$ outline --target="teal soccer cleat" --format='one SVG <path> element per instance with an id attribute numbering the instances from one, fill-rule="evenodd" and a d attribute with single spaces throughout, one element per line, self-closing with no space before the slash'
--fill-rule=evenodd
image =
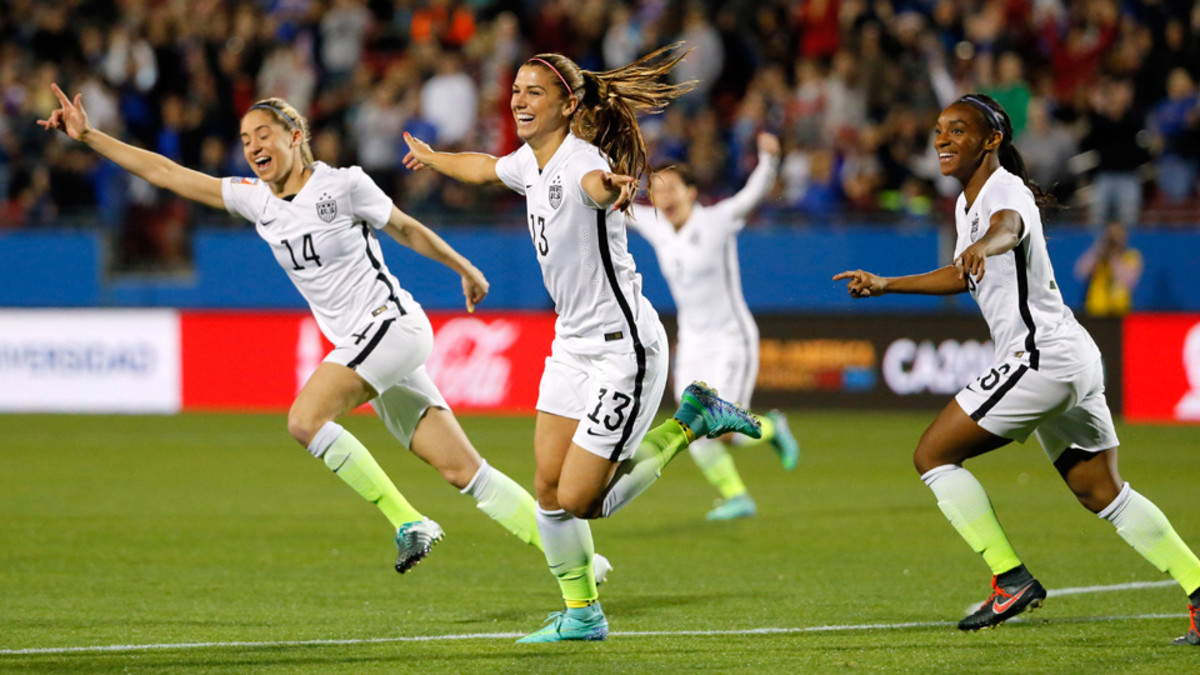
<path id="1" fill-rule="evenodd" d="M 750 518 L 756 515 L 756 505 L 753 499 L 747 494 L 741 494 L 722 501 L 713 509 L 707 513 L 706 518 L 711 521 L 719 521 Z"/>
<path id="2" fill-rule="evenodd" d="M 569 608 L 560 612 L 554 612 L 549 615 L 543 628 L 518 640 L 517 643 L 539 643 L 565 641 L 604 641 L 608 635 L 608 623 L 598 602 L 587 607 Z"/>
<path id="3" fill-rule="evenodd" d="M 406 523 L 399 528 L 396 535 L 395 542 L 399 552 L 395 565 L 395 570 L 399 573 L 404 574 L 428 555 L 434 544 L 441 540 L 444 536 L 443 530 L 436 522 L 423 517 L 422 520 Z"/>
<path id="4" fill-rule="evenodd" d="M 778 410 L 771 410 L 766 415 L 774 425 L 774 434 L 769 441 L 779 458 L 785 471 L 791 471 L 797 467 L 800 451 L 798 443 L 790 430 L 786 416 Z"/>
<path id="5" fill-rule="evenodd" d="M 697 381 L 691 384 L 685 389 L 680 406 L 674 416 L 676 420 L 685 425 L 698 437 L 716 438 L 730 432 L 740 433 L 755 439 L 761 438 L 762 434 L 761 424 L 750 412 L 739 406 L 719 398 L 715 390 L 708 387 L 705 383 Z"/>

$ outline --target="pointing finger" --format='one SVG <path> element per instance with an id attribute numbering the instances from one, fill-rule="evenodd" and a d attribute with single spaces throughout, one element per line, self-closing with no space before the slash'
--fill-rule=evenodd
<path id="1" fill-rule="evenodd" d="M 71 104 L 69 99 L 57 84 L 58 83 L 52 83 L 51 86 L 52 90 L 61 103 L 65 106 L 70 106 Z"/>

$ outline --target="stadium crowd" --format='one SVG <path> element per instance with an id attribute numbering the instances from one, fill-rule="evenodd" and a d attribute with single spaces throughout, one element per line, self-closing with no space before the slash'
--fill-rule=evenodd
<path id="1" fill-rule="evenodd" d="M 88 222 L 119 232 L 119 257 L 129 266 L 176 266 L 186 259 L 186 230 L 199 215 L 57 134 L 49 138 L 34 122 L 56 106 L 50 83 L 81 94 L 94 126 L 212 175 L 247 174 L 237 137 L 239 116 L 258 98 L 284 96 L 312 121 L 316 157 L 336 165 L 360 164 L 406 209 L 439 225 L 522 208 L 506 191 L 469 189 L 430 172 L 406 172 L 401 165 L 404 129 L 442 149 L 471 148 L 502 155 L 518 146 L 507 102 L 514 69 L 535 52 L 562 52 L 593 71 L 621 66 L 657 46 L 682 40 L 695 49 L 677 75 L 700 83 L 692 93 L 643 125 L 655 165 L 689 162 L 703 195 L 716 200 L 743 184 L 754 163 L 755 136 L 764 129 L 781 137 L 784 157 L 778 183 L 763 210 L 769 217 L 797 222 L 921 218 L 951 203 L 957 185 L 940 176 L 929 139 L 941 107 L 967 91 L 987 92 L 1011 112 L 1017 142 L 1033 178 L 1072 208 L 1054 216 L 1097 224 L 1119 221 L 1131 226 L 1173 217 L 1200 224 L 1196 190 L 1200 168 L 1200 4 L 1181 0 L 714 0 L 692 2 L 583 0 L 7 0 L 0 9 L 0 228 Z"/>

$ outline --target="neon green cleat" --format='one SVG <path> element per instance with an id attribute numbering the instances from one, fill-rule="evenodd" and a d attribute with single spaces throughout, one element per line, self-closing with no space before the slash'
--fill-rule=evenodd
<path id="1" fill-rule="evenodd" d="M 707 513 L 706 520 L 719 521 L 749 518 L 756 515 L 756 502 L 747 494 L 741 494 L 722 501 L 713 509 Z"/>
<path id="2" fill-rule="evenodd" d="M 560 612 L 554 612 L 549 615 L 543 628 L 518 640 L 517 643 L 537 643 L 567 641 L 604 641 L 608 635 L 608 623 L 598 602 L 587 607 L 577 608 L 569 608 Z"/>
<path id="3" fill-rule="evenodd" d="M 765 414 L 774 423 L 774 434 L 769 441 L 779 458 L 785 471 L 791 471 L 795 469 L 798 463 L 800 451 L 798 443 L 790 430 L 786 416 L 778 410 L 772 410 Z"/>
<path id="4" fill-rule="evenodd" d="M 750 412 L 739 406 L 719 398 L 716 391 L 708 387 L 705 383 L 697 381 L 687 386 L 683 394 L 680 406 L 674 416 L 676 420 L 685 425 L 698 437 L 716 438 L 730 432 L 741 433 L 756 440 L 762 436 L 761 424 Z"/>

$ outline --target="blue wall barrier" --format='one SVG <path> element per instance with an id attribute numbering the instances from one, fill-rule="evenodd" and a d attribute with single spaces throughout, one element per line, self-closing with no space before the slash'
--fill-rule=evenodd
<path id="1" fill-rule="evenodd" d="M 3 232 L 0 236 L 0 307 L 64 307 L 305 308 L 305 304 L 253 230 L 200 229 L 193 238 L 194 272 L 168 277 L 105 275 L 103 234 L 80 230 Z M 969 297 L 891 296 L 880 302 L 850 300 L 842 284 L 829 280 L 838 271 L 860 268 L 887 275 L 920 273 L 950 262 L 939 258 L 937 231 L 932 228 L 909 229 L 881 226 L 856 226 L 789 228 L 767 226 L 748 230 L 739 239 L 744 290 L 752 309 L 758 312 L 906 312 L 977 311 Z M 446 229 L 442 236 L 484 271 L 492 285 L 485 307 L 496 309 L 547 309 L 551 307 L 527 233 L 517 228 L 471 227 Z M 1200 295 L 1192 291 L 1192 274 L 1200 260 L 1200 231 L 1144 231 L 1132 233 L 1130 243 L 1144 254 L 1145 270 L 1133 303 L 1141 311 L 1199 311 Z M 453 272 L 382 237 L 388 267 L 423 306 L 433 309 L 462 308 L 461 285 Z M 1050 252 L 1064 298 L 1075 309 L 1082 305 L 1084 286 L 1072 276 L 1075 262 L 1092 241 L 1094 234 L 1084 229 L 1050 228 Z M 657 307 L 673 312 L 671 299 L 651 247 L 637 235 L 630 234 L 630 245 L 644 278 L 646 294 Z"/>

